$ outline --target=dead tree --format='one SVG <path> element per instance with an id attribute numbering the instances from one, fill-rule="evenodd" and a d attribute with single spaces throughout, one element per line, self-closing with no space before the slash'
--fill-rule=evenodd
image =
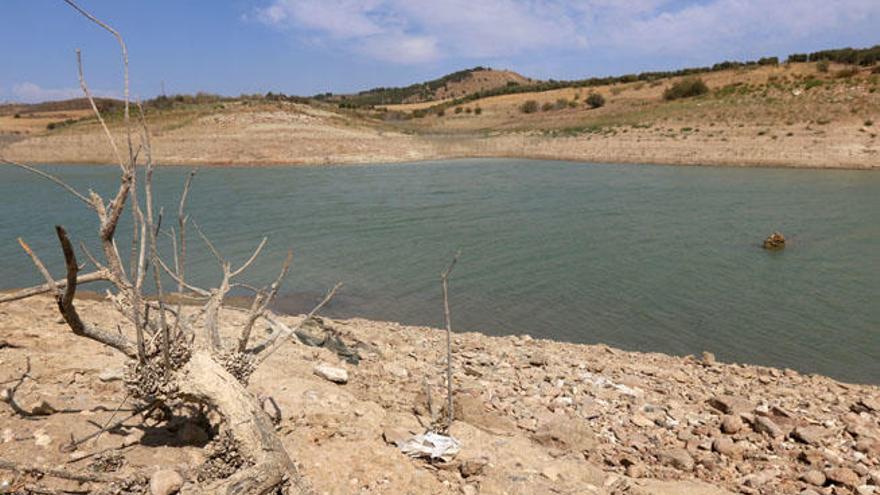
<path id="1" fill-rule="evenodd" d="M 143 407 L 160 405 L 170 410 L 190 406 L 216 411 L 214 447 L 225 451 L 220 453 L 240 460 L 231 476 L 211 476 L 210 471 L 197 485 L 197 493 L 234 494 L 272 494 L 284 487 L 290 493 L 311 493 L 275 432 L 274 425 L 257 398 L 246 389 L 247 380 L 264 359 L 296 331 L 285 326 L 268 309 L 290 267 L 292 256 L 289 252 L 275 280 L 261 289 L 235 281 L 259 256 L 268 239 L 263 239 L 246 262 L 234 268 L 195 223 L 196 230 L 219 264 L 222 280 L 217 288 L 201 289 L 185 277 L 187 215 L 184 208 L 193 175 L 188 176 L 178 209 L 178 231 L 161 231 L 162 216 L 154 204 L 153 171 L 149 131 L 139 104 L 140 130 L 137 149 L 130 114 L 127 49 L 122 37 L 116 30 L 77 6 L 72 0 L 63 0 L 81 14 L 113 35 L 120 45 L 123 60 L 125 145 L 120 147 L 96 105 L 84 78 L 81 53 L 76 51 L 80 84 L 117 160 L 121 174 L 118 190 L 109 202 L 91 190 L 86 196 L 61 180 L 30 166 L 0 159 L 4 163 L 18 166 L 57 183 L 95 212 L 99 221 L 100 259 L 85 251 L 96 270 L 81 276 L 75 249 L 65 228 L 56 225 L 56 232 L 65 261 L 66 275 L 57 280 L 23 239 L 19 242 L 47 282 L 3 297 L 1 303 L 45 293 L 53 294 L 60 314 L 73 333 L 115 349 L 129 358 L 125 376 L 126 392 Z M 83 322 L 74 301 L 78 284 L 95 281 L 110 282 L 108 296 L 131 332 L 127 335 Z M 255 299 L 237 336 L 223 338 L 224 297 L 235 287 L 249 288 L 255 292 Z M 133 217 L 133 241 L 130 261 L 127 268 L 116 241 L 117 225 L 127 205 Z M 163 272 L 177 283 L 178 291 L 201 302 L 201 309 L 170 308 L 162 284 Z M 161 234 L 168 235 L 173 241 L 174 257 L 170 265 L 160 255 L 157 238 Z M 251 342 L 251 330 L 259 319 L 276 331 L 261 342 Z M 147 279 L 152 278 L 154 296 L 147 298 Z M 143 167 L 144 184 L 138 185 L 138 167 Z M 319 306 L 323 306 L 336 292 L 336 286 Z M 143 205 L 139 202 L 138 193 L 143 193 Z"/>

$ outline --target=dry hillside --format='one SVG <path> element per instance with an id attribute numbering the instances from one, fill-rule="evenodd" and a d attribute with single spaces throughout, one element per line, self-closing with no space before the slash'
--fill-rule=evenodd
<path id="1" fill-rule="evenodd" d="M 880 76 L 876 68 L 831 64 L 826 68 L 814 63 L 795 63 L 779 65 L 743 67 L 700 74 L 710 91 L 700 96 L 667 101 L 662 94 L 682 77 L 585 87 L 568 87 L 477 98 L 444 99 L 420 103 L 350 108 L 342 101 L 265 98 L 229 99 L 211 103 L 183 103 L 146 110 L 154 135 L 154 155 L 163 164 L 290 164 L 361 163 L 468 157 L 524 157 L 613 162 L 728 165 L 875 168 L 880 164 Z M 30 162 L 110 162 L 93 117 L 32 111 L 17 118 L 0 115 L 0 156 Z M 449 93 L 480 91 L 484 84 L 495 84 L 515 75 L 500 71 L 467 71 L 469 75 L 441 90 Z M 594 92 L 604 96 L 605 105 L 594 109 L 584 102 Z M 534 101 L 538 111 L 525 114 L 523 104 Z M 111 125 L 118 126 L 119 119 L 110 116 Z"/>

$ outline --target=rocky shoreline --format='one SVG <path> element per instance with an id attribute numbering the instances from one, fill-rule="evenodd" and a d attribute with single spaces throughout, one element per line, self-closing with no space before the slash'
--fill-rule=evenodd
<path id="1" fill-rule="evenodd" d="M 452 462 L 430 462 L 405 456 L 397 446 L 404 439 L 426 430 L 444 402 L 445 334 L 440 330 L 359 319 L 323 320 L 271 357 L 271 364 L 253 376 L 250 387 L 259 394 L 273 397 L 281 411 L 278 430 L 289 452 L 318 493 L 434 493 L 759 494 L 880 494 L 880 387 L 846 384 L 827 377 L 765 367 L 717 362 L 712 355 L 680 357 L 534 339 L 528 336 L 492 337 L 475 333 L 454 334 L 455 420 L 449 432 L 463 444 Z M 121 359 L 72 334 L 58 322 L 51 299 L 43 297 L 0 306 L 0 379 L 8 386 L 30 359 L 30 378 L 15 393 L 23 404 L 49 403 L 52 410 L 81 410 L 79 414 L 54 414 L 24 419 L 3 404 L 0 408 L 3 437 L 0 459 L 54 464 L 75 462 L 58 448 L 68 434 L 92 431 L 122 398 L 122 387 L 113 374 Z M 135 422 L 105 437 L 93 449 L 119 448 L 121 472 L 175 470 L 186 480 L 201 460 L 202 449 L 179 440 L 183 429 L 190 438 L 194 427 L 173 423 L 153 425 L 150 434 Z M 80 301 L 80 312 L 97 324 L 114 322 L 115 313 L 106 301 Z M 223 316 L 231 322 L 244 316 L 232 310 Z M 11 480 L 9 472 L 0 471 L 0 482 Z M 283 317 L 291 325 L 299 317 Z"/>

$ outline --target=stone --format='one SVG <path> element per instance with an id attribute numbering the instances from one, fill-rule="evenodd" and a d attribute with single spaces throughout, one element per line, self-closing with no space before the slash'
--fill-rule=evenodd
<path id="1" fill-rule="evenodd" d="M 592 451 L 596 446 L 597 441 L 594 433 L 581 422 L 572 420 L 565 418 L 559 418 L 543 424 L 539 427 L 533 436 L 532 439 L 541 445 L 567 451 L 578 452 Z"/>
<path id="2" fill-rule="evenodd" d="M 467 478 L 480 475 L 488 464 L 488 459 L 480 457 L 463 460 L 459 467 L 460 472 L 463 478 Z"/>
<path id="3" fill-rule="evenodd" d="M 50 404 L 45 400 L 41 400 L 35 404 L 31 408 L 31 415 L 36 416 L 48 416 L 58 412 L 56 408 Z"/>
<path id="4" fill-rule="evenodd" d="M 856 488 L 856 492 L 860 495 L 874 495 L 877 490 L 877 486 L 866 485 L 862 485 Z"/>
<path id="5" fill-rule="evenodd" d="M 677 448 L 661 451 L 658 455 L 658 459 L 661 464 L 671 466 L 683 471 L 692 471 L 694 466 L 694 461 L 690 454 L 685 449 Z"/>
<path id="6" fill-rule="evenodd" d="M 184 481 L 181 475 L 176 470 L 159 470 L 150 477 L 150 495 L 171 495 L 177 493 L 183 485 Z"/>
<path id="7" fill-rule="evenodd" d="M 811 485 L 816 486 L 822 486 L 825 484 L 826 478 L 825 474 L 817 470 L 813 469 L 808 471 L 801 475 L 801 480 Z"/>
<path id="8" fill-rule="evenodd" d="M 738 415 L 742 413 L 750 412 L 754 409 L 754 405 L 749 401 L 743 398 L 727 395 L 722 396 L 716 396 L 709 400 L 709 404 L 716 409 L 726 414 Z"/>
<path id="9" fill-rule="evenodd" d="M 486 407 L 486 404 L 480 396 L 462 392 L 455 394 L 453 402 L 454 418 L 456 420 L 464 422 L 488 432 L 501 435 L 508 434 L 516 430 L 516 426 L 508 417 Z M 447 408 L 444 403 L 440 417 L 445 417 L 447 414 Z"/>
<path id="10" fill-rule="evenodd" d="M 820 446 L 824 437 L 829 433 L 821 426 L 810 425 L 812 426 L 799 426 L 794 429 L 791 434 L 792 438 L 804 444 L 815 446 Z"/>
<path id="11" fill-rule="evenodd" d="M 783 436 L 783 431 L 771 418 L 764 416 L 756 416 L 753 426 L 754 430 L 759 433 L 765 433 L 774 438 Z"/>
<path id="12" fill-rule="evenodd" d="M 743 423 L 739 416 L 731 415 L 725 415 L 721 423 L 721 432 L 728 434 L 734 434 L 740 431 L 743 427 Z"/>
<path id="13" fill-rule="evenodd" d="M 332 382 L 339 384 L 346 384 L 349 379 L 348 372 L 344 369 L 335 367 L 325 364 L 320 364 L 314 368 L 313 373 L 318 376 Z"/>
<path id="14" fill-rule="evenodd" d="M 785 248 L 785 238 L 782 234 L 778 232 L 774 232 L 764 240 L 762 245 L 764 249 L 771 250 L 779 250 Z"/>
<path id="15" fill-rule="evenodd" d="M 637 463 L 629 464 L 626 468 L 625 472 L 628 477 L 635 478 L 641 478 L 645 476 L 646 472 L 644 465 Z"/>
<path id="16" fill-rule="evenodd" d="M 382 433 L 382 436 L 385 442 L 398 447 L 412 436 L 411 432 L 405 428 L 401 427 L 391 426 L 385 428 Z"/>
<path id="17" fill-rule="evenodd" d="M 854 488 L 860 484 L 859 476 L 852 470 L 847 468 L 840 467 L 838 468 L 828 469 L 824 473 L 828 481 L 833 484 L 840 485 L 851 488 Z"/>
<path id="18" fill-rule="evenodd" d="M 734 457 L 740 454 L 740 449 L 729 437 L 719 437 L 714 440 L 712 446 L 712 450 L 720 454 L 730 457 Z"/>
<path id="19" fill-rule="evenodd" d="M 811 489 L 805 489 L 798 494 L 801 495 L 822 495 L 817 492 Z"/>
<path id="20" fill-rule="evenodd" d="M 712 366 L 716 364 L 716 358 L 714 354 L 710 352 L 706 351 L 705 350 L 702 354 L 702 363 L 707 366 Z"/>
<path id="21" fill-rule="evenodd" d="M 397 378 L 404 379 L 409 378 L 409 373 L 407 369 L 397 364 L 393 363 L 384 363 L 383 366 L 384 371 L 390 375 Z"/>
<path id="22" fill-rule="evenodd" d="M 108 382 L 119 381 L 123 380 L 124 376 L 124 370 L 121 368 L 106 368 L 98 374 L 98 379 L 103 382 Z"/>
<path id="23" fill-rule="evenodd" d="M 539 367 L 543 367 L 547 365 L 549 361 L 546 355 L 542 353 L 535 353 L 529 356 L 528 363 L 532 366 Z"/>

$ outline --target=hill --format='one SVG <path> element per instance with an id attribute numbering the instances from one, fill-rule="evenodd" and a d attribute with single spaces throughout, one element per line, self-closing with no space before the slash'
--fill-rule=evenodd
<path id="1" fill-rule="evenodd" d="M 403 87 L 374 88 L 351 95 L 318 95 L 316 99 L 331 101 L 349 108 L 397 104 L 418 103 L 443 100 L 451 98 L 462 98 L 477 93 L 512 86 L 529 85 L 531 80 L 515 72 L 507 70 L 497 70 L 481 67 L 454 72 L 436 79 Z"/>
<path id="2" fill-rule="evenodd" d="M 711 165 L 876 168 L 880 165 L 880 63 L 880 46 L 864 49 L 845 49 L 793 55 L 784 63 L 772 57 L 749 62 L 722 62 L 714 66 L 571 81 L 535 81 L 508 71 L 475 68 L 401 88 L 378 88 L 353 95 L 325 95 L 309 98 L 272 94 L 230 98 L 208 95 L 161 97 L 145 103 L 154 139 L 154 158 L 165 164 L 281 164 L 364 163 L 469 157 L 522 157 L 590 161 Z M 0 115 L 0 155 L 27 162 L 111 162 L 95 119 L 83 111 L 77 115 L 31 112 L 18 116 Z M 702 91 L 679 98 L 670 97 L 672 88 L 698 81 Z M 119 111 L 107 114 L 111 126 L 121 131 Z M 602 106 L 585 103 L 601 99 Z"/>

